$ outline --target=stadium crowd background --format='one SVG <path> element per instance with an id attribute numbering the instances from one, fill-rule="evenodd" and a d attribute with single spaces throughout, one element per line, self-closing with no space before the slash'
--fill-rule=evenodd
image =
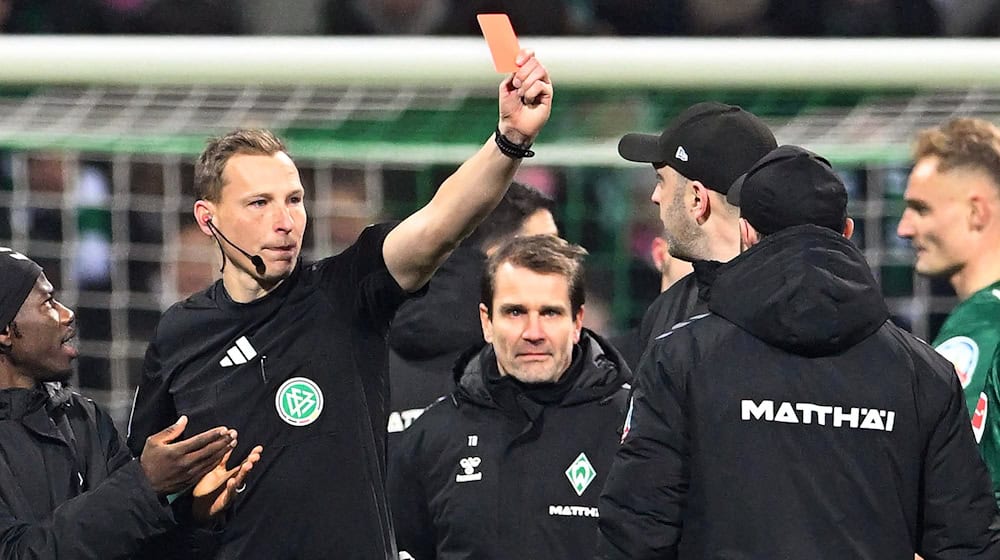
<path id="1" fill-rule="evenodd" d="M 78 311 L 82 352 L 75 384 L 104 402 L 124 422 L 145 346 L 161 312 L 172 302 L 203 287 L 217 275 L 217 248 L 191 224 L 193 156 L 206 136 L 240 125 L 262 124 L 260 113 L 296 106 L 282 126 L 262 122 L 288 137 L 306 184 L 311 225 L 305 241 L 306 258 L 331 254 L 348 245 L 368 222 L 405 216 L 428 198 L 454 165 L 387 158 L 386 163 L 329 158 L 306 147 L 374 136 L 412 146 L 446 134 L 478 143 L 492 95 L 490 91 L 466 93 L 451 105 L 433 92 L 367 91 L 355 103 L 393 116 L 385 120 L 336 113 L 349 96 L 339 89 L 302 89 L 290 87 L 259 90 L 232 88 L 130 88 L 102 90 L 97 100 L 92 89 L 0 86 L 0 244 L 31 254 L 43 267 L 64 301 Z M 752 0 L 736 3 L 725 0 L 567 0 L 563 1 L 397 0 L 0 0 L 0 32 L 12 34 L 306 35 L 478 35 L 474 13 L 506 11 L 522 36 L 789 37 L 994 37 L 1000 34 L 1000 0 Z M 622 92 L 582 88 L 561 90 L 550 122 L 537 147 L 562 140 L 608 139 L 628 130 L 656 131 L 685 106 L 705 98 L 739 104 L 767 119 L 780 141 L 824 141 L 847 145 L 862 136 L 904 145 L 915 130 L 964 112 L 995 119 L 1000 93 L 986 89 L 926 93 L 914 90 L 802 89 L 733 89 Z M 635 325 L 660 285 L 649 259 L 649 245 L 661 226 L 648 197 L 653 187 L 653 170 L 639 166 L 525 166 L 518 178 L 557 199 L 557 218 L 566 238 L 589 249 L 588 325 L 611 336 Z M 853 239 L 865 250 L 897 321 L 930 340 L 955 302 L 949 285 L 915 276 L 908 243 L 895 235 L 909 163 L 904 153 L 862 149 L 832 157 L 850 189 L 851 211 L 859 226 Z M 125 136 L 142 123 L 162 125 L 155 146 L 138 141 L 111 149 L 93 127 L 110 122 Z M 53 141 L 25 143 L 23 131 L 39 131 L 39 123 L 53 126 Z"/>
<path id="2" fill-rule="evenodd" d="M 478 34 L 475 13 L 508 12 L 521 35 L 717 36 L 996 36 L 1000 29 L 1000 5 L 992 0 L 749 0 L 735 4 L 721 0 L 549 0 L 541 3 L 522 0 L 290 0 L 279 3 L 263 0 L 0 0 L 0 30 L 10 33 L 145 34 L 233 34 L 350 35 L 399 34 L 457 35 Z"/>

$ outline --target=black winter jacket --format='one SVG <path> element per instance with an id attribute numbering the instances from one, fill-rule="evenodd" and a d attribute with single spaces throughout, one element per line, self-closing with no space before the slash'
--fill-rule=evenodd
<path id="1" fill-rule="evenodd" d="M 110 418 L 91 401 L 56 384 L 46 384 L 34 389 L 8 389 L 0 391 L 0 556 L 3 560 L 26 558 L 70 560 L 83 559 L 109 560 L 137 556 L 145 541 L 175 526 L 169 507 L 161 504 L 139 464 L 122 444 Z"/>
<path id="2" fill-rule="evenodd" d="M 435 403 L 405 431 L 391 451 L 388 484 L 399 548 L 416 560 L 439 559 L 578 559 L 592 553 L 596 538 L 597 500 L 617 444 L 628 392 L 621 384 L 629 373 L 619 354 L 597 335 L 585 330 L 573 361 L 579 374 L 561 379 L 569 384 L 560 396 L 547 401 L 531 396 L 509 377 L 491 381 L 487 368 L 497 369 L 491 345 L 463 358 L 457 367 L 458 387 L 450 396 Z"/>
<path id="3" fill-rule="evenodd" d="M 693 272 L 686 275 L 656 297 L 647 309 L 642 319 L 639 332 L 643 352 L 649 348 L 657 337 L 671 330 L 673 326 L 693 316 L 707 311 L 711 287 L 721 263 L 717 261 L 694 261 Z"/>
<path id="4" fill-rule="evenodd" d="M 991 499 L 989 477 L 976 449 L 961 390 L 952 366 L 929 346 L 892 324 L 878 287 L 860 251 L 842 236 L 816 226 L 801 226 L 773 234 L 720 269 L 709 304 L 710 313 L 656 341 L 638 371 L 625 436 L 600 501 L 600 558 L 667 559 L 806 559 L 911 560 L 915 551 L 927 559 L 1000 559 L 997 507 Z"/>

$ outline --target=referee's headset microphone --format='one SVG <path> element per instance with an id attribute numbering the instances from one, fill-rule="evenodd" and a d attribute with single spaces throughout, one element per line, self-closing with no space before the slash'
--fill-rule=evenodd
<path id="1" fill-rule="evenodd" d="M 219 272 L 223 272 L 226 261 L 226 257 L 221 245 L 220 238 L 240 253 L 247 257 L 254 266 L 258 274 L 263 275 L 266 271 L 266 267 L 262 258 L 258 255 L 252 255 L 238 246 L 227 238 L 214 224 L 210 215 L 204 222 L 214 233 L 222 255 L 223 262 Z"/>

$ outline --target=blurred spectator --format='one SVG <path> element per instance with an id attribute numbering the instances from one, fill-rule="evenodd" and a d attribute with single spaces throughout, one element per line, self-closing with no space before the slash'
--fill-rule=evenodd
<path id="1" fill-rule="evenodd" d="M 108 24 L 108 30 L 112 33 L 132 33 L 139 32 L 141 26 L 140 22 L 150 0 L 95 0 L 100 4 Z"/>
<path id="2" fill-rule="evenodd" d="M 596 333 L 606 333 L 610 331 L 613 323 L 610 305 L 608 298 L 598 291 L 588 291 L 587 300 L 587 312 L 584 318 L 583 326 L 588 329 Z"/>
<path id="3" fill-rule="evenodd" d="M 325 10 L 325 31 L 330 34 L 353 35 L 394 34 L 440 34 L 443 30 L 451 8 L 448 0 L 327 0 Z"/>
<path id="4" fill-rule="evenodd" d="M 338 251 L 351 245 L 363 229 L 377 220 L 366 190 L 364 174 L 363 170 L 341 169 L 333 169 L 330 190 L 315 188 L 308 192 L 316 192 L 316 209 L 314 213 L 318 231 L 329 231 L 331 244 Z"/>
<path id="5" fill-rule="evenodd" d="M 103 14 L 94 0 L 0 0 L 0 32 L 16 34 L 97 33 L 105 31 L 105 24 Z"/>
<path id="6" fill-rule="evenodd" d="M 64 162 L 60 154 L 48 153 L 39 153 L 27 158 L 28 187 L 34 202 L 30 208 L 13 210 L 18 214 L 17 220 L 26 226 L 29 238 L 33 240 L 54 241 L 62 241 L 63 237 L 62 217 L 59 208 L 62 204 L 61 199 L 65 183 Z"/>
<path id="7" fill-rule="evenodd" d="M 109 4 L 116 4 L 120 8 L 131 8 L 131 14 L 134 18 L 134 28 L 128 31 L 146 34 L 222 35 L 233 35 L 241 32 L 239 3 L 226 0 L 103 0 Z M 142 5 L 142 11 L 135 12 L 138 4 Z"/>
<path id="8" fill-rule="evenodd" d="M 683 277 L 693 272 L 693 267 L 691 263 L 674 257 L 669 253 L 669 243 L 664 237 L 661 224 L 661 233 L 651 238 L 646 238 L 650 261 L 658 274 L 658 292 L 644 289 L 635 290 L 633 285 L 633 298 L 638 299 L 644 299 L 650 295 L 647 304 L 652 302 L 652 297 L 667 290 L 671 286 Z M 644 341 L 641 335 L 638 320 L 629 329 L 617 336 L 611 338 L 612 345 L 621 353 L 632 372 L 638 367 L 639 360 L 644 349 Z"/>
<path id="9" fill-rule="evenodd" d="M 179 248 L 175 271 L 175 280 L 176 300 L 184 299 L 193 294 L 206 288 L 216 279 L 217 271 L 221 264 L 217 257 L 217 251 L 211 237 L 206 236 L 196 224 L 192 222 L 184 226 L 179 232 L 177 242 Z"/>
<path id="10" fill-rule="evenodd" d="M 995 37 L 1000 35 L 1000 0 L 931 0 L 941 16 L 944 33 L 949 36 L 972 36 Z"/>
<path id="11" fill-rule="evenodd" d="M 655 36 L 678 35 L 684 31 L 683 0 L 635 0 L 628 2 L 617 0 L 594 0 L 595 32 L 602 34 L 614 34 L 628 36 Z"/>
<path id="12" fill-rule="evenodd" d="M 574 28 L 574 21 L 564 0 L 547 0 L 543 2 L 535 0 L 453 0 L 448 23 L 445 30 L 447 34 L 466 35 L 477 35 L 481 33 L 476 17 L 480 13 L 506 13 L 510 17 L 513 27 L 518 35 L 532 35 L 555 36 L 579 33 L 582 30 Z"/>
<path id="13" fill-rule="evenodd" d="M 272 35 L 479 35 L 476 13 L 507 12 L 519 35 L 724 36 L 878 37 L 963 36 L 996 36 L 1000 31 L 1000 0 L 749 0 L 742 2 L 719 0 L 554 0 L 539 2 L 528 0 L 288 0 L 281 2 L 259 0 L 0 0 L 0 33 L 84 33 L 206 34 L 227 35 L 246 33 Z"/>
<path id="14" fill-rule="evenodd" d="M 687 0 L 685 10 L 687 33 L 693 35 L 738 35 L 762 35 L 767 33 L 767 24 L 766 20 L 769 4 L 769 0 L 744 0 L 740 2 L 733 2 L 729 0 Z"/>
<path id="15" fill-rule="evenodd" d="M 224 0 L 0 0 L 0 31 L 7 33 L 66 34 L 134 33 L 155 34 L 234 34 L 240 31 L 239 4 Z"/>
<path id="16" fill-rule="evenodd" d="M 284 0 L 278 3 L 271 0 L 239 0 L 242 10 L 242 22 L 245 33 L 257 35 L 315 35 L 322 32 L 324 4 L 326 0 Z"/>
<path id="17" fill-rule="evenodd" d="M 78 209 L 77 224 L 77 243 L 76 258 L 74 262 L 74 275 L 80 287 L 85 290 L 96 290 L 109 291 L 111 287 L 111 217 L 109 209 L 111 197 L 111 188 L 109 180 L 102 169 L 95 165 L 80 165 L 73 190 L 74 206 Z"/>
<path id="18" fill-rule="evenodd" d="M 162 249 L 164 242 L 162 213 L 163 209 L 164 182 L 163 165 L 144 161 L 132 161 L 128 167 L 128 190 L 131 196 L 127 209 L 119 206 L 114 210 L 119 217 L 123 211 L 127 216 L 127 239 L 130 249 L 127 262 L 129 291 L 136 292 L 158 293 L 163 290 L 161 271 Z M 125 238 L 119 230 L 115 236 L 115 241 L 120 242 Z M 121 186 L 115 185 L 114 189 L 117 196 Z M 155 251 L 160 254 L 154 256 L 150 251 Z"/>
<path id="19" fill-rule="evenodd" d="M 653 239 L 650 250 L 653 263 L 656 268 L 660 273 L 660 291 L 663 292 L 683 277 L 693 272 L 693 267 L 690 262 L 675 258 L 669 252 L 669 244 L 662 234 Z"/>
<path id="20" fill-rule="evenodd" d="M 564 35 L 580 31 L 564 1 L 558 0 L 535 2 L 528 0 L 327 0 L 325 14 L 325 30 L 331 34 L 362 35 L 376 34 L 477 35 L 481 32 L 475 14 L 502 12 L 508 14 L 518 35 Z"/>
<path id="21" fill-rule="evenodd" d="M 561 186 L 561 177 L 558 171 L 554 168 L 539 166 L 521 167 L 515 175 L 514 181 L 527 185 L 531 185 L 535 189 L 552 199 L 557 201 Z"/>
<path id="22" fill-rule="evenodd" d="M 29 189 L 34 192 L 42 192 L 57 193 L 64 191 L 64 181 L 63 160 L 61 155 L 57 153 L 47 153 L 41 152 L 32 155 L 28 161 L 28 173 Z"/>
<path id="23" fill-rule="evenodd" d="M 770 18 L 773 35 L 790 36 L 901 37 L 936 36 L 942 33 L 941 20 L 931 0 L 770 0 Z"/>

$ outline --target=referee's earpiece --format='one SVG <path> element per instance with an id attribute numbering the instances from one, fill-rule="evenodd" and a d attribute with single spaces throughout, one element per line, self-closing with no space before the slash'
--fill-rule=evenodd
<path id="1" fill-rule="evenodd" d="M 205 220 L 206 225 L 216 236 L 216 240 L 219 245 L 219 249 L 223 256 L 223 263 L 221 273 L 225 266 L 225 255 L 221 245 L 220 238 L 240 253 L 247 257 L 254 266 L 258 274 L 263 275 L 266 271 L 266 266 L 262 258 L 258 255 L 253 255 L 244 250 L 231 241 L 216 227 L 212 221 L 212 217 L 210 214 Z"/>

